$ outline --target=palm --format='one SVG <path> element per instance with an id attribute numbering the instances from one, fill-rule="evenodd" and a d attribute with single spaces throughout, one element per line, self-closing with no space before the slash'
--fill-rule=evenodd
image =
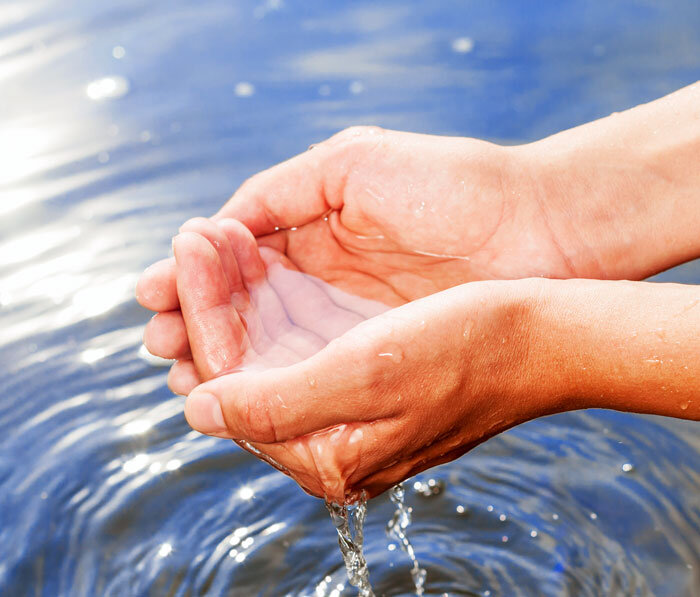
<path id="1" fill-rule="evenodd" d="M 334 158 L 339 165 L 330 169 L 332 180 L 323 184 L 324 204 L 298 222 L 288 219 L 287 214 L 278 214 L 283 230 L 263 236 L 259 241 L 282 250 L 299 269 L 349 291 L 395 305 L 468 281 L 483 279 L 506 279 L 542 275 L 554 277 L 571 276 L 573 272 L 551 234 L 536 201 L 526 200 L 524 191 L 516 195 L 505 191 L 513 169 L 497 146 L 468 139 L 448 139 L 396 133 L 353 142 L 348 149 L 340 142 L 328 149 L 340 154 Z M 294 198 L 277 197 L 278 208 L 286 203 L 314 205 L 314 198 L 306 195 L 308 186 L 301 185 Z M 222 215 L 239 216 L 235 199 L 221 210 Z M 315 150 L 282 164 L 282 168 L 291 168 L 295 161 L 312 160 Z M 276 195 L 266 192 L 271 204 Z M 305 170 L 309 166 L 301 163 L 297 167 Z M 350 162 L 349 170 L 341 164 Z"/>

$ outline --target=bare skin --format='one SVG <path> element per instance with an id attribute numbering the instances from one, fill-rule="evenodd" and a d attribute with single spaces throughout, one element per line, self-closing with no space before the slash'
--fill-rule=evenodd
<path id="1" fill-rule="evenodd" d="M 506 148 L 470 139 L 443 138 L 362 128 L 345 131 L 307 152 L 248 180 L 214 218 L 227 233 L 228 258 L 212 222 L 201 219 L 187 223 L 180 257 L 211 276 L 188 279 L 190 268 L 168 259 L 149 268 L 137 286 L 141 304 L 160 313 L 147 326 L 144 342 L 154 354 L 178 360 L 168 379 L 174 391 L 190 395 L 185 412 L 194 428 L 211 433 L 202 422 L 205 389 L 222 405 L 226 432 L 217 434 L 259 444 L 312 494 L 343 497 L 365 488 L 373 495 L 406 476 L 459 455 L 480 441 L 515 424 L 549 412 L 594 406 L 698 418 L 698 289 L 659 285 L 570 281 L 464 282 L 528 277 L 638 279 L 700 255 L 698 192 L 700 185 L 700 86 L 696 84 L 662 99 L 526 146 Z M 309 324 L 295 325 L 294 317 L 278 319 L 288 336 L 249 322 L 273 312 L 249 300 L 257 286 L 241 276 L 248 300 L 230 282 L 231 262 L 241 271 L 258 261 L 258 246 L 264 258 L 258 274 L 274 263 L 310 274 L 350 294 L 400 308 L 377 315 L 372 302 L 356 309 L 326 288 L 334 306 L 370 319 L 349 328 L 337 325 L 338 340 L 311 342 Z M 311 434 L 331 441 L 327 430 L 342 425 L 345 434 L 360 429 L 377 441 L 361 440 L 363 469 L 338 460 L 340 452 L 321 444 L 323 459 L 291 461 L 289 444 Z M 244 430 L 238 421 L 258 421 L 248 413 L 242 418 L 236 396 L 246 395 L 245 406 L 268 395 L 269 386 L 295 389 L 294 409 L 268 406 L 262 424 Z M 224 288 L 227 281 L 234 308 L 226 326 L 212 324 L 194 308 L 214 288 Z M 265 375 L 247 372 L 221 376 L 202 386 L 197 384 L 230 370 L 251 347 L 257 355 L 271 349 Z M 396 344 L 405 355 L 400 363 L 376 365 L 381 343 Z M 464 342 L 466 320 L 482 331 L 479 343 Z M 641 331 L 663 330 L 663 346 L 648 356 L 654 337 Z M 212 270 L 201 263 L 213 251 L 223 265 Z M 361 378 L 340 374 L 338 364 L 350 362 Z M 305 377 L 310 371 L 325 382 L 313 391 Z M 312 421 L 307 404 L 322 416 L 318 425 L 299 421 Z M 616 351 L 608 350 L 608 337 L 621 338 Z M 246 233 L 224 218 L 237 218 L 252 234 Z M 227 329 L 228 341 L 213 332 Z M 621 339 L 640 337 L 629 346 Z"/>

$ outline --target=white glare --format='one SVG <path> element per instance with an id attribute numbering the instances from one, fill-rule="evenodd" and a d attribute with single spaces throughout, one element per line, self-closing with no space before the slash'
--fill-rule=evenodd
<path id="1" fill-rule="evenodd" d="M 161 544 L 158 551 L 158 556 L 162 558 L 164 558 L 171 554 L 173 550 L 173 548 L 171 544 L 166 542 L 166 543 Z"/>
<path id="2" fill-rule="evenodd" d="M 114 75 L 106 77 L 93 81 L 86 86 L 86 95 L 91 99 L 95 101 L 100 101 L 106 99 L 113 99 L 122 97 L 128 93 L 130 86 L 128 80 L 123 77 Z"/>
<path id="3" fill-rule="evenodd" d="M 91 364 L 105 357 L 106 355 L 106 350 L 103 348 L 95 348 L 91 349 L 87 349 L 81 353 L 80 358 L 84 363 Z"/>
<path id="4" fill-rule="evenodd" d="M 137 419 L 139 420 L 132 421 L 124 425 L 122 429 L 123 432 L 128 435 L 139 435 L 144 433 L 151 429 L 153 425 L 149 420 L 143 419 Z"/>
<path id="5" fill-rule="evenodd" d="M 122 467 L 125 473 L 133 474 L 139 472 L 145 468 L 148 464 L 149 459 L 147 454 L 138 454 L 132 458 L 124 463 Z"/>
<path id="6" fill-rule="evenodd" d="M 255 89 L 254 85 L 248 82 L 243 81 L 235 85 L 234 91 L 235 95 L 239 97 L 250 97 L 255 93 Z"/>
<path id="7" fill-rule="evenodd" d="M 239 491 L 238 494 L 241 499 L 245 500 L 249 500 L 253 498 L 255 494 L 254 495 L 254 491 L 251 487 L 247 486 L 243 486 Z"/>
<path id="8" fill-rule="evenodd" d="M 459 53 L 465 54 L 471 52 L 474 46 L 474 43 L 472 39 L 468 37 L 460 37 L 452 41 L 452 48 L 454 52 Z"/>

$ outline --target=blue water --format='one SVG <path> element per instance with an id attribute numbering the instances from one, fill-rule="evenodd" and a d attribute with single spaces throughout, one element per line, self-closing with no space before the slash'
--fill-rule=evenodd
<path id="1" fill-rule="evenodd" d="M 0 596 L 350 595 L 333 528 L 322 503 L 302 493 L 294 483 L 228 442 L 191 433 L 182 416 L 182 401 L 165 388 L 166 367 L 139 351 L 141 330 L 150 315 L 132 300 L 133 286 L 141 268 L 166 254 L 177 226 L 191 216 L 212 213 L 246 177 L 353 123 L 417 131 L 476 136 L 507 143 L 528 141 L 659 96 L 700 78 L 700 4 L 695 0 L 486 2 L 192 1 L 0 0 Z M 419 476 L 444 481 L 445 491 L 430 498 L 407 492 L 415 523 L 408 530 L 431 595 L 651 595 L 681 597 L 700 595 L 700 434 L 696 423 L 591 410 L 528 423 L 490 441 L 459 460 Z M 400 549 L 388 550 L 384 529 L 393 509 L 385 496 L 369 503 L 365 548 L 376 592 L 385 595 L 411 594 L 410 563 Z M 700 265 L 695 262 L 662 275 L 663 279 L 700 283 Z"/>

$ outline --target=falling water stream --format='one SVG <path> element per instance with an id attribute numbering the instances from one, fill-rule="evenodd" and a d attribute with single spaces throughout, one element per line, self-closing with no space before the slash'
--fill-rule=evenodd
<path id="1" fill-rule="evenodd" d="M 411 521 L 412 508 L 406 506 L 405 501 L 405 490 L 402 482 L 393 487 L 390 491 L 390 498 L 392 502 L 396 507 L 392 518 L 387 525 L 387 534 L 396 540 L 401 549 L 408 555 L 412 565 L 410 573 L 414 583 L 416 595 L 421 596 L 424 594 L 424 586 L 427 573 L 425 569 L 420 567 L 413 547 L 406 533 L 406 529 L 410 525 Z"/>
<path id="2" fill-rule="evenodd" d="M 0 586 L 1 596 L 258 595 L 270 597 L 321 594 L 350 595 L 325 507 L 291 480 L 231 442 L 193 433 L 182 416 L 183 401 L 166 388 L 167 363 L 140 350 L 144 325 L 150 317 L 132 298 L 136 279 L 144 268 L 167 254 L 173 233 L 190 217 L 213 214 L 246 178 L 353 124 L 373 124 L 394 129 L 523 143 L 665 94 L 699 79 L 698 0 L 667 2 L 458 2 L 247 0 L 114 0 L 3 0 L 0 4 Z M 696 423 L 606 410 L 559 414 L 518 426 L 435 470 L 405 486 L 415 500 L 410 536 L 426 570 L 425 595 L 594 597 L 600 595 L 700 597 L 700 437 Z M 387 495 L 376 498 L 358 538 L 366 506 L 348 508 L 354 520 L 340 523 L 344 535 L 363 545 L 376 595 L 414 593 L 403 552 L 386 549 L 385 525 L 397 508 Z M 659 280 L 700 284 L 700 260 L 660 275 Z M 357 571 L 367 576 L 366 561 L 356 558 Z"/>
<path id="3" fill-rule="evenodd" d="M 367 499 L 363 496 L 357 503 L 350 505 L 340 505 L 335 502 L 325 502 L 338 535 L 338 541 L 345 566 L 349 583 L 358 588 L 358 597 L 374 597 L 374 593 L 369 580 L 369 571 L 363 551 L 364 535 L 364 522 L 367 511 Z"/>

